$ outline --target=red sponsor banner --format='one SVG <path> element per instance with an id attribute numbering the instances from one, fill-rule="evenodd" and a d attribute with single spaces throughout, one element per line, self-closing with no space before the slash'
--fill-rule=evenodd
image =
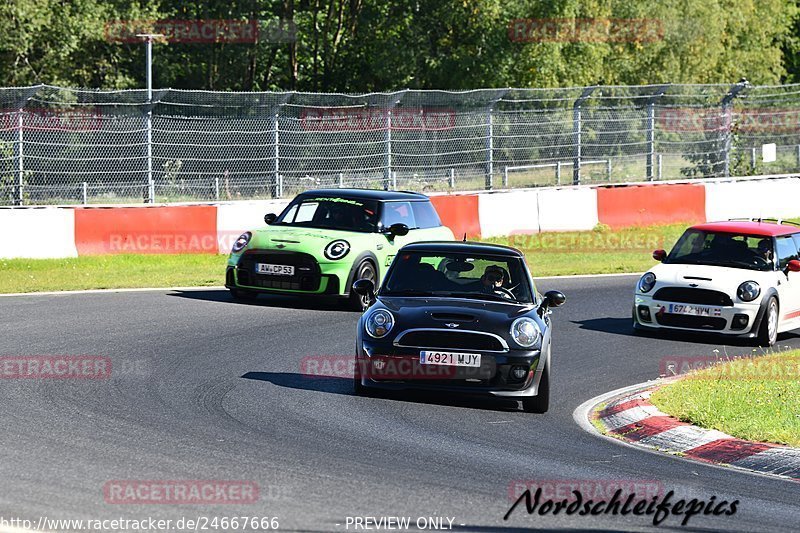
<path id="1" fill-rule="evenodd" d="M 79 255 L 98 255 L 114 253 L 168 254 L 187 253 L 218 253 L 218 246 L 216 226 L 216 206 L 159 206 L 104 209 L 84 208 L 75 210 L 75 240 Z"/>
<path id="2" fill-rule="evenodd" d="M 111 480 L 104 484 L 103 491 L 105 503 L 111 504 L 252 504 L 259 500 L 259 488 L 257 484 L 251 481 L 221 480 Z"/>
<path id="3" fill-rule="evenodd" d="M 627 42 L 653 42 L 662 40 L 664 36 L 663 23 L 660 19 L 637 18 L 531 18 L 510 20 L 508 27 L 508 38 L 513 42 L 527 43 L 538 42 L 601 42 L 616 43 Z"/>
<path id="4" fill-rule="evenodd" d="M 112 363 L 110 357 L 100 356 L 78 356 L 52 355 L 40 356 L 6 356 L 0 357 L 0 379 L 107 379 L 111 377 Z"/>
<path id="5" fill-rule="evenodd" d="M 800 131 L 800 109 L 758 108 L 738 110 L 731 112 L 730 121 L 721 109 L 691 108 L 670 108 L 659 110 L 657 114 L 657 122 L 660 129 L 670 132 L 705 132 L 724 131 L 731 127 L 742 133 L 768 132 L 773 133 L 788 133 Z"/>
<path id="6" fill-rule="evenodd" d="M 459 371 L 466 374 L 473 373 L 476 379 L 481 372 L 481 368 L 459 367 L 446 365 L 426 364 L 419 364 L 419 356 L 382 356 L 378 355 L 359 360 L 358 367 L 353 356 L 333 356 L 312 356 L 304 357 L 301 361 L 301 374 L 307 377 L 328 377 L 349 379 L 357 375 L 374 380 L 433 380 L 454 378 Z"/>
<path id="7" fill-rule="evenodd" d="M 86 107 L 51 109 L 36 108 L 14 109 L 0 109 L 0 131 L 17 130 L 21 127 L 25 131 L 96 131 L 101 129 L 103 117 L 99 107 Z"/>
<path id="8" fill-rule="evenodd" d="M 662 358 L 659 363 L 659 371 L 661 376 L 671 377 L 690 374 L 693 379 L 748 381 L 779 381 L 786 380 L 793 381 L 800 380 L 800 357 L 788 357 L 780 358 L 756 355 L 743 355 L 726 357 L 714 356 L 675 356 Z M 694 373 L 701 370 L 714 368 L 713 372 Z"/>
<path id="9" fill-rule="evenodd" d="M 533 494 L 540 488 L 542 499 L 557 501 L 574 501 L 576 497 L 574 493 L 579 492 L 584 499 L 591 499 L 597 501 L 609 501 L 619 489 L 623 500 L 633 493 L 636 500 L 649 500 L 656 496 L 662 496 L 665 492 L 663 484 L 659 480 L 636 479 L 612 479 L 606 480 L 564 479 L 542 480 L 514 480 L 509 484 L 508 493 L 509 500 L 516 501 L 527 489 Z"/>
<path id="10" fill-rule="evenodd" d="M 107 22 L 104 31 L 106 40 L 110 42 L 127 43 L 140 43 L 143 39 L 136 34 L 156 34 L 163 35 L 162 39 L 168 42 L 183 43 L 253 43 L 258 40 L 259 30 L 259 20 L 239 20 L 199 19 L 195 20 L 123 20 Z"/>
<path id="11" fill-rule="evenodd" d="M 441 131 L 455 128 L 455 110 L 451 108 L 397 108 L 393 109 L 379 108 L 330 108 L 313 108 L 303 109 L 300 116 L 301 128 L 307 131 L 376 131 L 388 129 L 390 124 L 392 130 L 405 131 Z"/>

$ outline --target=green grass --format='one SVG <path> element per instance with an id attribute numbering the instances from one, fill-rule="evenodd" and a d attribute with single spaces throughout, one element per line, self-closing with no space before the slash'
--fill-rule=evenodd
<path id="1" fill-rule="evenodd" d="M 522 250 L 534 276 L 545 276 L 642 272 L 653 266 L 652 251 L 656 249 L 665 249 L 669 250 L 685 229 L 685 224 L 613 229 L 600 225 L 592 231 L 549 233 L 492 238 L 485 241 L 511 246 Z"/>
<path id="2" fill-rule="evenodd" d="M 183 255 L 121 255 L 91 256 L 63 259 L 0 259 L 0 293 L 116 288 L 187 286 L 208 286 L 224 284 L 224 274 L 227 257 L 222 255 L 187 254 Z"/>
<path id="3" fill-rule="evenodd" d="M 0 293 L 116 288 L 187 286 L 211 286 L 224 284 L 226 256 L 193 254 L 189 255 L 122 255 L 92 256 L 64 259 L 0 259 Z M 681 225 L 613 230 L 600 226 L 593 231 L 542 234 L 490 239 L 487 241 L 514 246 L 523 250 L 535 276 L 548 276 L 578 274 L 635 272 L 643 271 L 655 264 L 650 253 L 657 248 L 670 248 L 685 227 Z"/>
<path id="4" fill-rule="evenodd" d="M 800 351 L 789 351 L 752 359 L 740 359 L 690 373 L 686 377 L 664 387 L 654 393 L 650 400 L 661 410 L 684 421 L 690 422 L 706 428 L 715 429 L 739 438 L 750 440 L 800 446 Z"/>

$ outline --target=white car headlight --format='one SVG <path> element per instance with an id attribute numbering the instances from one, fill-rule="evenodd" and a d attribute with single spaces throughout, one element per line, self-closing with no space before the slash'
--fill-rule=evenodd
<path id="1" fill-rule="evenodd" d="M 754 281 L 746 281 L 739 286 L 737 290 L 737 295 L 739 299 L 745 302 L 750 302 L 754 300 L 759 296 L 761 291 L 760 287 L 758 283 Z"/>
<path id="2" fill-rule="evenodd" d="M 248 244 L 253 235 L 249 232 L 245 232 L 237 238 L 232 247 L 232 252 L 237 253 L 241 252 Z"/>
<path id="3" fill-rule="evenodd" d="M 651 272 L 646 272 L 640 279 L 637 286 L 639 291 L 643 293 L 646 293 L 652 290 L 656 282 L 656 276 Z"/>
<path id="4" fill-rule="evenodd" d="M 529 348 L 536 346 L 541 340 L 542 335 L 539 326 L 533 319 L 526 317 L 521 317 L 513 322 L 511 328 L 511 336 L 516 343 L 522 347 Z"/>
<path id="5" fill-rule="evenodd" d="M 379 309 L 370 313 L 365 319 L 365 330 L 372 338 L 383 338 L 390 332 L 394 325 L 394 317 L 390 312 L 384 309 Z"/>
<path id="6" fill-rule="evenodd" d="M 325 257 L 331 260 L 337 260 L 341 259 L 347 255 L 350 251 L 350 247 L 349 243 L 345 240 L 339 239 L 332 242 L 325 247 L 324 252 Z"/>

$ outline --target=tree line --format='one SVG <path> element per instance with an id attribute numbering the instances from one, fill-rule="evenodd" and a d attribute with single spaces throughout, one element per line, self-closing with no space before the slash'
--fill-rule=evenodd
<path id="1" fill-rule="evenodd" d="M 158 87 L 243 91 L 290 90 L 336 92 L 392 91 L 406 88 L 459 90 L 490 87 L 555 87 L 606 84 L 730 83 L 745 77 L 753 84 L 773 84 L 800 81 L 800 29 L 798 0 L 370 0 L 4 0 L 0 6 L 0 84 L 4 86 L 44 84 L 111 89 L 143 88 L 145 47 L 136 32 L 170 32 L 170 39 L 154 44 L 154 85 Z"/>

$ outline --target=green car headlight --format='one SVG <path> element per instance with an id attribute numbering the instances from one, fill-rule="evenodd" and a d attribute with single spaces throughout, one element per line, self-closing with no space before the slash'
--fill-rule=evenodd
<path id="1" fill-rule="evenodd" d="M 237 253 L 241 252 L 248 244 L 253 235 L 249 232 L 246 232 L 237 238 L 232 247 L 232 252 Z"/>
<path id="2" fill-rule="evenodd" d="M 340 239 L 332 242 L 325 247 L 324 252 L 325 257 L 330 260 L 338 260 L 343 258 L 349 253 L 350 249 L 350 244 L 345 240 Z"/>

